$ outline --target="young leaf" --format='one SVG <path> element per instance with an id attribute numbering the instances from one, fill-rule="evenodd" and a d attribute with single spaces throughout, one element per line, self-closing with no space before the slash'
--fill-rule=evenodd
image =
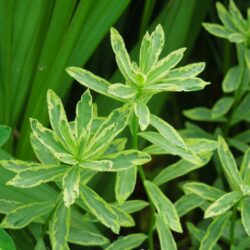
<path id="1" fill-rule="evenodd" d="M 240 176 L 235 160 L 224 139 L 220 136 L 218 138 L 218 152 L 219 156 L 222 166 L 224 172 L 229 183 L 233 190 L 238 190 L 240 189 L 239 186 L 244 183 L 243 182 Z"/>
<path id="2" fill-rule="evenodd" d="M 8 139 L 11 133 L 11 129 L 10 128 L 6 126 L 0 125 L 0 147 L 3 146 Z"/>
<path id="3" fill-rule="evenodd" d="M 101 246 L 109 243 L 109 239 L 100 234 L 89 231 L 82 229 L 78 229 L 70 228 L 68 239 L 68 242 L 73 243 L 78 245 L 87 246 Z"/>
<path id="4" fill-rule="evenodd" d="M 80 162 L 78 165 L 82 168 L 84 168 L 96 171 L 115 171 L 112 168 L 113 165 L 111 161 L 107 160 L 102 160 L 98 161 L 90 161 Z"/>
<path id="5" fill-rule="evenodd" d="M 8 235 L 6 231 L 1 228 L 0 231 L 0 249 L 5 250 L 16 250 L 15 244 L 11 237 Z"/>
<path id="6" fill-rule="evenodd" d="M 64 174 L 63 179 L 63 193 L 64 203 L 66 207 L 70 207 L 70 205 L 74 204 L 76 198 L 77 199 L 79 195 L 79 187 L 80 177 L 79 168 L 77 165 L 69 168 L 69 170 Z"/>
<path id="7" fill-rule="evenodd" d="M 9 213 L 8 213 L 4 219 L 1 224 L 1 227 L 5 228 L 18 229 L 25 227 L 27 225 L 38 218 L 44 215 L 46 215 L 53 209 L 54 205 L 53 203 L 49 202 L 36 202 L 38 203 L 33 203 L 22 205 L 13 210 Z"/>
<path id="8" fill-rule="evenodd" d="M 120 204 L 124 203 L 134 190 L 136 182 L 137 172 L 137 166 L 130 168 L 129 169 L 117 172 L 116 176 L 115 191 L 116 200 L 117 200 L 119 204 Z"/>
<path id="9" fill-rule="evenodd" d="M 169 227 L 165 221 L 157 214 L 155 214 L 155 224 L 157 232 L 159 237 L 161 248 L 161 250 L 165 250 L 169 249 L 173 250 L 177 250 L 177 247 L 174 239 L 172 235 L 170 229 L 169 231 Z"/>
<path id="10" fill-rule="evenodd" d="M 227 39 L 230 35 L 231 34 L 230 30 L 227 29 L 221 25 L 217 24 L 203 23 L 204 28 L 211 34 L 218 37 L 222 38 L 226 38 Z"/>
<path id="11" fill-rule="evenodd" d="M 182 228 L 180 222 L 177 211 L 172 203 L 162 192 L 159 187 L 158 187 L 153 183 L 149 181 L 144 181 L 144 184 L 149 195 L 159 215 L 172 230 L 178 232 L 182 232 Z"/>
<path id="12" fill-rule="evenodd" d="M 80 188 L 80 194 L 85 206 L 89 209 L 88 210 L 106 226 L 109 228 L 111 228 L 113 232 L 118 234 L 120 228 L 118 222 L 118 218 L 115 212 L 112 207 L 101 198 L 98 194 L 88 187 L 84 185 L 83 184 Z"/>
<path id="13" fill-rule="evenodd" d="M 137 117 L 139 122 L 140 128 L 143 131 L 147 128 L 150 123 L 150 113 L 149 109 L 145 103 L 141 100 L 137 100 L 134 105 L 134 110 L 135 114 Z"/>
<path id="14" fill-rule="evenodd" d="M 125 85 L 126 84 L 116 83 L 118 84 L 113 84 L 109 86 L 109 90 L 108 90 L 110 94 L 123 99 L 129 99 L 135 97 L 135 96 L 137 93 L 135 89 L 131 86 Z"/>
<path id="15" fill-rule="evenodd" d="M 147 202 L 143 200 L 128 200 L 130 201 L 126 201 L 122 204 L 118 205 L 121 209 L 129 213 L 129 214 L 134 213 L 141 210 L 146 207 L 148 206 L 148 202 Z"/>
<path id="16" fill-rule="evenodd" d="M 69 168 L 69 166 L 61 165 L 41 165 L 41 166 L 33 168 L 29 168 L 28 170 L 23 171 L 18 174 L 12 179 L 6 184 L 22 188 L 27 188 L 34 187 L 47 182 L 52 181 L 62 176 Z"/>
<path id="17" fill-rule="evenodd" d="M 201 242 L 199 250 L 212 250 L 216 243 L 220 237 L 227 222 L 231 216 L 231 215 L 230 211 L 229 213 L 224 213 L 223 215 L 219 216 L 213 220 L 213 221 L 209 226 Z"/>
<path id="18" fill-rule="evenodd" d="M 52 220 L 50 222 L 49 229 L 49 233 L 52 246 L 52 249 L 64 250 L 69 248 L 68 247 L 67 242 L 69 234 L 70 224 L 70 208 L 66 208 L 64 205 L 63 200 L 60 200 L 53 214 Z"/>
<path id="19" fill-rule="evenodd" d="M 205 212 L 205 216 L 203 217 L 207 218 L 217 216 L 222 214 L 226 212 L 227 211 L 243 197 L 243 194 L 239 191 L 233 191 L 222 196 L 217 200 L 209 206 Z"/>
<path id="20" fill-rule="evenodd" d="M 215 104 L 212 109 L 212 118 L 216 118 L 220 117 L 224 115 L 229 111 L 232 106 L 234 102 L 234 98 L 230 97 L 224 97 L 220 99 L 215 103 Z"/>
<path id="21" fill-rule="evenodd" d="M 228 70 L 228 71 L 222 83 L 222 86 L 223 92 L 228 93 L 235 91 L 238 87 L 241 81 L 242 75 L 242 68 L 239 66 L 235 66 Z"/>
<path id="22" fill-rule="evenodd" d="M 128 250 L 137 248 L 146 240 L 147 236 L 143 234 L 139 233 L 135 234 L 131 234 L 123 237 L 119 237 L 118 240 L 117 240 L 109 245 L 105 250 L 115 250 L 119 249 Z"/>
<path id="23" fill-rule="evenodd" d="M 241 217 L 242 223 L 248 236 L 250 236 L 250 198 L 248 197 L 244 197 L 241 203 Z"/>

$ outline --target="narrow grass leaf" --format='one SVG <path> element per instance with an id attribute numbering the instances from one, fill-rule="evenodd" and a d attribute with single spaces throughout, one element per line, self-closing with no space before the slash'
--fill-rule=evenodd
<path id="1" fill-rule="evenodd" d="M 53 250 L 54 249 L 63 250 L 68 249 L 67 241 L 68 239 L 70 228 L 70 208 L 65 208 L 63 200 L 60 200 L 56 207 L 56 208 L 53 214 L 52 220 L 50 221 L 49 228 L 49 234 Z"/>
<path id="2" fill-rule="evenodd" d="M 219 156 L 222 166 L 224 172 L 229 183 L 233 190 L 239 190 L 239 185 L 243 184 L 243 182 L 240 176 L 235 160 L 229 148 L 224 139 L 220 136 L 218 138 L 218 152 Z"/>
<path id="3" fill-rule="evenodd" d="M 112 243 L 107 247 L 106 246 L 105 250 L 115 250 L 119 249 L 128 250 L 137 248 L 145 241 L 147 237 L 145 234 L 137 233 L 136 234 L 132 234 L 122 237 L 121 237 Z"/>
<path id="4" fill-rule="evenodd" d="M 209 226 L 201 242 L 199 250 L 211 250 L 216 244 L 222 233 L 224 228 L 228 221 L 231 216 L 231 213 L 226 213 L 220 216 L 219 216 L 213 220 L 213 221 Z"/>
<path id="5" fill-rule="evenodd" d="M 172 203 L 162 192 L 159 187 L 158 187 L 153 183 L 149 181 L 144 181 L 144 184 L 149 195 L 159 215 L 172 230 L 178 232 L 182 232 L 182 228 L 180 222 L 177 211 Z"/>
<path id="6" fill-rule="evenodd" d="M 6 126 L 0 125 L 0 147 L 3 146 L 10 136 L 11 132 L 11 129 L 10 128 Z"/>
<path id="7" fill-rule="evenodd" d="M 208 218 L 216 216 L 223 214 L 227 211 L 243 197 L 243 194 L 239 191 L 235 191 L 225 194 L 209 206 L 205 212 L 204 218 Z"/>
<path id="8" fill-rule="evenodd" d="M 65 172 L 69 169 L 69 166 L 55 165 L 43 165 L 34 168 L 30 168 L 17 174 L 14 178 L 7 182 L 7 185 L 11 185 L 16 187 L 25 188 L 29 188 L 34 187 L 47 182 L 55 180 L 60 177 L 62 177 Z"/>
<path id="9" fill-rule="evenodd" d="M 16 250 L 15 244 L 13 240 L 5 230 L 1 228 L 0 231 L 0 249 L 7 250 Z"/>
<path id="10" fill-rule="evenodd" d="M 81 198 L 83 201 L 85 205 L 91 213 L 103 223 L 106 227 L 111 228 L 114 233 L 118 234 L 119 232 L 120 227 L 118 222 L 118 218 L 116 214 L 111 205 L 110 205 L 104 200 L 95 192 L 93 190 L 86 186 L 82 185 L 80 188 L 80 192 Z"/>
<path id="11" fill-rule="evenodd" d="M 177 247 L 173 236 L 171 232 L 167 223 L 163 220 L 162 219 L 158 214 L 155 214 L 155 224 L 156 228 L 159 238 L 160 242 L 161 250 L 177 250 Z"/>
<path id="12" fill-rule="evenodd" d="M 33 203 L 27 204 L 20 206 L 8 213 L 4 219 L 1 224 L 1 227 L 6 228 L 14 229 L 18 229 L 22 228 L 26 226 L 33 221 L 40 217 L 44 215 L 46 215 L 53 209 L 54 205 L 53 203 L 49 202 L 36 202 L 38 203 Z"/>
<path id="13" fill-rule="evenodd" d="M 63 185 L 63 195 L 64 203 L 66 207 L 70 207 L 70 205 L 74 204 L 76 199 L 79 197 L 79 188 L 80 176 L 79 169 L 78 165 L 68 168 L 70 169 L 64 174 L 62 183 Z"/>

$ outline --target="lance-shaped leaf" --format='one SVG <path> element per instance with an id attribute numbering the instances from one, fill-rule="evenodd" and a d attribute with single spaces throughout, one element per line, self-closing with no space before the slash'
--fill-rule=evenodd
<path id="1" fill-rule="evenodd" d="M 70 225 L 70 208 L 66 208 L 64 205 L 63 200 L 60 200 L 58 203 L 56 208 L 53 214 L 52 220 L 50 222 L 49 226 L 49 230 L 50 240 L 52 245 L 52 249 L 56 249 L 61 250 L 68 249 L 67 240 L 68 240 Z"/>
<path id="2" fill-rule="evenodd" d="M 70 228 L 70 230 L 68 238 L 68 242 L 73 243 L 78 245 L 87 246 L 101 246 L 109 243 L 109 239 L 100 234 L 89 231 L 82 229 L 80 229 Z"/>
<path id="3" fill-rule="evenodd" d="M 152 132 L 142 132 L 138 134 L 158 147 L 162 148 L 163 149 L 165 153 L 175 155 L 177 155 L 183 158 L 188 161 L 192 162 L 194 164 L 202 164 L 202 160 L 190 150 L 189 149 L 185 149 L 175 144 L 178 142 L 168 140 L 161 135 L 160 133 Z"/>
<path id="4" fill-rule="evenodd" d="M 178 63 L 183 57 L 184 52 L 186 49 L 187 48 L 182 48 L 177 50 L 176 50 L 167 55 L 166 57 L 158 61 L 155 65 L 151 70 L 148 75 L 147 82 L 147 84 L 152 84 L 164 78 L 174 66 L 178 64 Z"/>
<path id="5" fill-rule="evenodd" d="M 131 84 L 136 83 L 134 72 L 133 72 L 131 63 L 130 58 L 126 49 L 125 46 L 123 39 L 119 33 L 118 31 L 113 28 L 110 29 L 111 37 L 111 42 L 112 48 L 114 52 L 116 57 L 116 61 L 119 68 L 122 74 L 126 80 L 127 81 Z"/>
<path id="6" fill-rule="evenodd" d="M 241 217 L 242 223 L 248 236 L 250 236 L 250 198 L 248 197 L 244 197 L 241 203 Z"/>
<path id="7" fill-rule="evenodd" d="M 42 143 L 32 134 L 30 136 L 30 140 L 33 150 L 34 151 L 36 156 L 39 160 L 41 163 L 46 164 L 58 165 L 59 163 L 58 159 L 51 153 L 46 146 Z"/>
<path id="8" fill-rule="evenodd" d="M 73 166 L 64 174 L 63 179 L 63 191 L 64 203 L 66 207 L 69 207 L 70 205 L 74 204 L 76 198 L 77 199 L 79 195 L 79 186 L 80 178 L 79 167 L 76 165 L 77 166 Z"/>
<path id="9" fill-rule="evenodd" d="M 222 196 L 208 207 L 205 213 L 204 217 L 207 218 L 212 217 L 223 214 L 224 213 L 227 211 L 243 197 L 243 194 L 239 191 L 233 191 Z"/>
<path id="10" fill-rule="evenodd" d="M 149 109 L 145 103 L 141 100 L 137 100 L 134 105 L 134 111 L 136 116 L 137 116 L 140 127 L 140 128 L 142 131 L 146 129 L 150 123 L 150 113 Z"/>
<path id="11" fill-rule="evenodd" d="M 23 171 L 28 170 L 30 168 L 36 168 L 42 165 L 39 163 L 33 162 L 29 162 L 18 160 L 1 160 L 0 163 L 2 166 L 12 172 L 19 173 Z"/>
<path id="12" fill-rule="evenodd" d="M 29 188 L 37 186 L 43 183 L 44 183 L 55 180 L 63 175 L 69 168 L 69 166 L 61 165 L 42 165 L 38 167 L 30 168 L 17 174 L 14 178 L 7 182 L 7 185 L 10 185 L 22 188 Z"/>
<path id="13" fill-rule="evenodd" d="M 195 63 L 189 64 L 185 66 L 174 69 L 169 72 L 166 78 L 166 80 L 169 79 L 183 79 L 196 77 L 198 75 L 203 71 L 205 67 L 205 63 L 201 62 L 203 63 Z M 164 81 L 163 79 L 162 81 Z"/>
<path id="14" fill-rule="evenodd" d="M 186 194 L 187 193 L 192 193 L 197 195 L 205 200 L 212 201 L 214 201 L 218 199 L 222 196 L 225 195 L 225 192 L 221 190 L 203 183 L 199 182 L 189 182 L 184 185 L 183 188 Z"/>
<path id="15" fill-rule="evenodd" d="M 177 211 L 172 203 L 162 192 L 158 186 L 157 186 L 153 183 L 149 181 L 144 181 L 144 184 L 151 199 L 159 215 L 172 230 L 178 232 L 182 232 L 182 228 L 180 222 Z"/>
<path id="16" fill-rule="evenodd" d="M 128 200 L 130 201 L 125 201 L 125 202 L 119 205 L 118 206 L 123 210 L 129 213 L 133 213 L 139 211 L 148 206 L 148 202 L 147 202 L 143 200 Z"/>
<path id="17" fill-rule="evenodd" d="M 107 250 L 114 250 L 121 249 L 126 250 L 135 249 L 139 247 L 143 242 L 144 241 L 145 241 L 147 237 L 145 234 L 138 233 L 136 234 L 131 234 L 123 237 L 119 237 L 119 239 L 115 241 L 106 248 L 104 249 Z"/>
<path id="18" fill-rule="evenodd" d="M 68 148 L 70 151 L 74 152 L 75 148 L 75 141 L 69 125 L 68 122 L 64 108 L 60 98 L 51 90 L 48 90 L 47 95 L 47 99 L 49 116 L 51 125 L 55 133 Z"/>
<path id="19" fill-rule="evenodd" d="M 232 106 L 234 102 L 234 98 L 230 97 L 224 97 L 220 99 L 215 103 L 215 104 L 212 109 L 212 118 L 216 118 L 220 117 L 224 115 L 229 111 Z"/>
<path id="20" fill-rule="evenodd" d="M 231 34 L 230 30 L 227 29 L 221 25 L 217 24 L 203 23 L 204 28 L 211 34 L 218 37 L 228 39 Z"/>
<path id="21" fill-rule="evenodd" d="M 0 147 L 3 146 L 8 139 L 11 133 L 11 129 L 10 128 L 6 126 L 0 125 Z"/>
<path id="22" fill-rule="evenodd" d="M 240 168 L 240 173 L 243 180 L 245 184 L 250 185 L 250 147 L 245 153 Z"/>
<path id="23" fill-rule="evenodd" d="M 216 2 L 216 7 L 218 14 L 219 18 L 224 25 L 228 29 L 234 31 L 236 31 L 234 23 L 231 16 L 222 3 L 218 2 Z"/>
<path id="24" fill-rule="evenodd" d="M 236 66 L 231 68 L 230 68 L 226 74 L 222 83 L 222 86 L 223 92 L 228 93 L 235 91 L 238 87 L 241 81 L 242 75 L 242 68 L 240 66 Z"/>
<path id="25" fill-rule="evenodd" d="M 50 130 L 42 126 L 38 121 L 34 119 L 30 119 L 32 131 L 34 136 L 59 160 L 69 164 L 75 164 L 76 160 L 71 156 L 70 152 L 65 149 L 62 145 L 58 137 Z"/>
<path id="26" fill-rule="evenodd" d="M 16 209 L 22 205 L 22 204 L 23 203 L 12 200 L 0 199 L 0 213 L 6 214 Z"/>
<path id="27" fill-rule="evenodd" d="M 183 196 L 178 200 L 174 204 L 178 213 L 179 217 L 181 217 L 188 213 L 190 211 L 200 206 L 204 203 L 204 199 L 194 194 L 186 194 Z"/>
<path id="28" fill-rule="evenodd" d="M 33 203 L 22 205 L 13 210 L 9 213 L 8 213 L 4 219 L 1 224 L 1 227 L 5 228 L 18 229 L 25 227 L 27 225 L 33 221 L 44 215 L 46 215 L 53 209 L 54 205 L 53 203 L 49 202 L 36 202 L 38 203 Z"/>
<path id="29" fill-rule="evenodd" d="M 88 187 L 84 185 L 83 184 L 80 188 L 80 194 L 84 204 L 93 215 L 100 220 L 103 224 L 109 228 L 111 228 L 114 233 L 118 233 L 120 228 L 118 221 L 118 218 L 116 214 L 111 205 L 110 205 L 98 195 L 98 194 Z"/>
<path id="30" fill-rule="evenodd" d="M 82 96 L 80 101 L 77 103 L 76 112 L 76 116 L 74 126 L 75 124 L 75 133 L 78 139 L 82 136 L 83 133 L 89 131 L 91 127 L 93 119 L 93 108 L 92 97 L 89 90 L 87 90 Z"/>
<path id="31" fill-rule="evenodd" d="M 106 160 L 102 160 L 98 161 L 99 160 L 95 161 L 89 161 L 81 162 L 78 164 L 80 167 L 96 171 L 115 171 L 112 169 L 113 163 L 112 165 L 112 161 Z"/>
<path id="32" fill-rule="evenodd" d="M 175 241 L 170 230 L 169 231 L 169 227 L 165 221 L 157 214 L 155 214 L 155 224 L 156 228 L 159 238 L 160 242 L 161 250 L 168 250 L 166 249 L 176 250 L 177 248 Z"/>
<path id="33" fill-rule="evenodd" d="M 124 99 L 129 99 L 135 97 L 135 96 L 137 93 L 135 89 L 131 86 L 119 83 L 117 83 L 109 86 L 109 90 L 108 90 L 111 95 Z"/>
<path id="34" fill-rule="evenodd" d="M 164 44 L 165 38 L 163 29 L 161 25 L 157 25 L 156 29 L 155 29 L 150 36 L 147 32 L 145 35 L 142 41 L 141 47 L 140 50 L 140 54 L 139 63 L 141 71 L 146 74 L 158 60 L 159 57 L 162 51 Z"/>
<path id="35" fill-rule="evenodd" d="M 1 229 L 0 230 L 0 249 L 7 250 L 16 250 L 15 244 L 11 237 L 8 234 L 5 230 Z"/>
<path id="36" fill-rule="evenodd" d="M 136 182 L 137 172 L 137 168 L 136 166 L 122 171 L 117 172 L 116 176 L 115 191 L 116 200 L 121 204 L 125 202 L 132 193 L 134 190 Z"/>
<path id="37" fill-rule="evenodd" d="M 162 80 L 158 83 L 153 85 L 149 85 L 144 88 L 146 90 L 152 91 L 155 92 L 167 91 L 172 92 L 177 92 L 186 91 L 184 92 L 197 91 L 202 89 L 207 85 L 211 83 L 209 83 L 204 81 L 199 78 L 194 77 L 192 78 L 188 78 L 184 79 L 178 78 L 171 78 L 164 80 L 165 79 Z"/>
<path id="38" fill-rule="evenodd" d="M 243 182 L 241 178 L 234 158 L 229 148 L 224 139 L 220 136 L 218 138 L 218 152 L 222 167 L 228 181 L 230 185 L 233 190 L 240 190 L 240 185 L 244 183 Z"/>
<path id="39" fill-rule="evenodd" d="M 77 67 L 68 67 L 66 70 L 68 74 L 78 82 L 84 86 L 97 92 L 98 93 L 108 96 L 112 97 L 113 98 L 108 92 L 108 88 L 110 84 L 109 82 L 102 78 L 97 76 L 90 72 L 84 69 Z"/>
<path id="40" fill-rule="evenodd" d="M 115 212 L 117 216 L 117 220 L 120 226 L 123 227 L 131 227 L 135 226 L 135 222 L 132 216 L 128 213 L 124 211 L 115 205 L 112 205 L 112 208 L 114 212 Z"/>
<path id="41" fill-rule="evenodd" d="M 216 243 L 220 237 L 226 224 L 231 216 L 231 212 L 228 212 L 214 219 L 213 221 L 209 226 L 201 242 L 199 250 L 212 250 Z"/>

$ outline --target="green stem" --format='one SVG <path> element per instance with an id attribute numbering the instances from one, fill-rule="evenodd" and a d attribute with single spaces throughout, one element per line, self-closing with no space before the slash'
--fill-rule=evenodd
<path id="1" fill-rule="evenodd" d="M 144 183 L 147 179 L 144 171 L 142 166 L 137 166 L 138 171 L 141 179 L 143 183 L 144 189 L 148 198 L 149 203 L 151 211 L 151 218 L 148 233 L 149 237 L 148 238 L 149 249 L 152 250 L 154 250 L 154 246 L 153 235 L 155 219 L 154 216 L 155 210 L 154 206 L 152 202 L 145 186 Z M 134 114 L 132 119 L 131 126 L 131 130 L 133 147 L 134 149 L 138 149 L 138 120 L 136 116 Z"/>

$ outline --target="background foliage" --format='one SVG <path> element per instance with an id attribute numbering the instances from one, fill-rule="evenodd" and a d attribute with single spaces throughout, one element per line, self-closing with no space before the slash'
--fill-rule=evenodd
<path id="1" fill-rule="evenodd" d="M 49 88 L 53 90 L 62 98 L 68 117 L 73 120 L 75 107 L 85 89 L 66 74 L 65 68 L 69 66 L 83 67 L 92 72 L 113 82 L 119 82 L 122 78 L 117 68 L 110 44 L 109 30 L 112 25 L 122 34 L 132 59 L 137 59 L 139 50 L 139 44 L 146 30 L 152 31 L 159 22 L 162 26 L 166 36 L 166 44 L 161 56 L 166 56 L 169 52 L 182 47 L 187 47 L 183 64 L 201 61 L 206 61 L 206 68 L 201 77 L 212 84 L 201 91 L 194 93 L 162 93 L 152 98 L 149 104 L 151 113 L 158 115 L 180 130 L 182 137 L 200 137 L 216 140 L 218 134 L 223 134 L 236 159 L 236 164 L 240 165 L 243 155 L 249 147 L 249 96 L 247 92 L 227 90 L 233 83 L 223 81 L 224 77 L 234 65 L 234 69 L 228 79 L 237 79 L 237 65 L 243 65 L 239 55 L 240 47 L 236 51 L 235 45 L 224 39 L 219 39 L 211 35 L 201 26 L 201 22 L 219 23 L 214 1 L 184 0 L 163 1 L 159 0 L 132 1 L 100 0 L 96 1 L 58 0 L 54 1 L 46 0 L 0 0 L 0 124 L 6 125 L 12 128 L 12 136 L 0 152 L 0 159 L 15 157 L 22 160 L 35 161 L 36 159 L 29 143 L 30 132 L 29 117 L 37 119 L 45 125 L 48 125 L 46 94 Z M 204 183 L 219 188 L 212 191 L 210 199 L 206 189 L 204 197 L 196 196 L 197 204 L 205 199 L 212 203 L 223 194 L 219 189 L 233 195 L 237 203 L 237 191 L 229 188 L 223 175 L 220 160 L 220 153 L 226 147 L 223 139 L 220 139 L 221 150 L 213 156 L 213 160 L 205 167 L 174 180 L 169 177 L 171 182 L 164 180 L 161 189 L 173 201 L 177 201 L 183 195 L 182 186 L 187 199 L 204 188 L 200 183 Z M 45 185 L 23 190 L 4 185 L 13 175 L 10 171 L 0 168 L 0 198 L 23 203 L 38 202 L 53 202 L 58 193 L 58 187 L 51 185 Z M 207 220 L 203 221 L 203 211 L 196 209 L 182 217 L 183 234 L 174 234 L 179 249 L 186 249 L 191 246 L 196 249 L 207 228 L 211 229 Z M 33 249 L 41 243 L 39 228 L 34 223 L 21 230 L 8 230 L 18 249 Z M 93 189 L 109 203 L 115 199 L 113 189 L 115 181 L 115 175 L 100 174 L 93 179 L 90 184 Z M 141 232 L 147 233 L 151 210 L 147 207 L 134 215 L 136 227 L 123 229 L 120 234 L 125 235 Z M 165 167 L 175 162 L 177 158 L 173 156 L 156 156 L 146 167 L 147 178 L 152 180 Z M 221 247 L 227 249 L 228 245 L 237 246 L 237 237 L 242 236 L 241 249 L 247 249 L 250 239 L 243 233 L 242 227 L 238 226 L 234 232 L 223 232 L 223 240 Z M 100 115 L 107 115 L 121 104 L 104 96 L 92 93 Z M 148 200 L 140 178 L 131 199 Z M 91 222 L 77 223 L 81 215 L 77 209 L 74 210 L 75 228 L 79 231 L 82 227 L 94 229 Z M 250 6 L 249 1 L 235 1 L 244 16 Z M 8 128 L 2 127 L 6 136 L 0 138 L 0 146 L 4 145 L 4 140 L 10 132 Z M 116 239 L 115 235 L 102 229 L 111 241 Z M 159 248 L 159 241 L 155 234 L 154 241 L 155 249 Z M 231 212 L 240 218 L 236 205 Z M 143 235 L 137 235 L 139 242 L 144 240 Z M 225 97 L 222 103 L 215 105 L 221 97 Z M 8 241 L 8 236 L 3 232 L 3 239 Z M 202 106 L 202 110 L 192 110 L 198 106 Z M 147 144 L 142 139 L 140 147 Z M 229 1 L 220 1 L 227 6 Z M 101 184 L 105 178 L 105 189 Z M 248 162 L 249 152 L 244 159 Z M 161 220 L 156 215 L 156 223 Z M 75 244 L 71 249 L 79 249 Z M 161 180 L 155 181 L 161 186 Z M 148 247 L 145 240 L 143 247 Z M 188 180 L 193 182 L 184 185 Z M 234 220 L 236 225 L 240 221 Z M 203 249 L 208 249 L 204 244 Z M 228 122 L 222 122 L 224 118 Z M 223 107 L 225 112 L 221 113 Z M 46 237 L 45 242 L 49 242 Z"/>

